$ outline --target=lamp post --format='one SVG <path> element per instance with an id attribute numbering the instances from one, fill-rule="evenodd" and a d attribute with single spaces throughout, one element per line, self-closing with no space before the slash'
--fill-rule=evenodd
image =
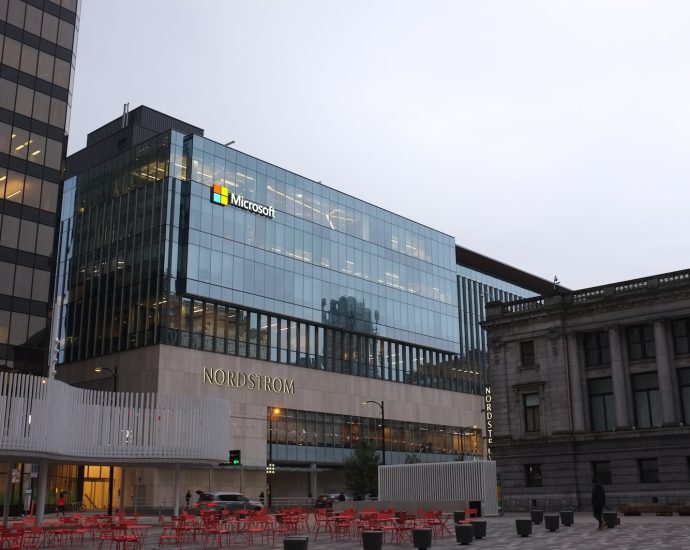
<path id="1" fill-rule="evenodd" d="M 268 502 L 269 510 L 272 509 L 272 477 L 275 473 L 275 466 L 273 463 L 273 420 L 274 416 L 278 416 L 281 412 L 280 408 L 272 408 L 269 417 L 269 457 L 266 471 L 267 475 L 268 493 Z"/>
<path id="2" fill-rule="evenodd" d="M 113 485 L 114 477 L 113 473 L 114 468 L 111 463 L 109 470 L 108 489 L 108 505 L 107 514 L 112 517 L 113 505 Z M 113 392 L 117 392 L 117 383 L 118 379 L 117 370 L 117 366 L 115 366 L 113 370 L 107 367 L 100 367 L 94 368 L 94 372 L 99 373 L 103 371 L 107 371 L 111 376 L 113 380 Z"/>
<path id="3" fill-rule="evenodd" d="M 386 465 L 385 437 L 385 421 L 384 404 L 383 400 L 379 401 L 369 400 L 362 403 L 367 404 L 372 403 L 377 405 L 380 409 L 382 425 L 382 464 Z"/>

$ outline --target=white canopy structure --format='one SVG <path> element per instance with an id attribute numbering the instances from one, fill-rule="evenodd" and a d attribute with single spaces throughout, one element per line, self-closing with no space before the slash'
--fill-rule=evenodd
<path id="1" fill-rule="evenodd" d="M 0 373 L 0 456 L 10 462 L 36 461 L 42 466 L 39 470 L 38 516 L 41 520 L 44 505 L 47 462 L 158 464 L 162 463 L 211 465 L 225 460 L 229 449 L 230 433 L 228 401 L 214 398 L 185 395 L 165 395 L 149 393 L 107 392 L 75 388 L 57 380 L 16 373 Z"/>

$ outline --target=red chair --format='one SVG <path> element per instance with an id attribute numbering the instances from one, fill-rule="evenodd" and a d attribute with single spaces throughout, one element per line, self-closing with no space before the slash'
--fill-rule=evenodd
<path id="1" fill-rule="evenodd" d="M 41 547 L 43 542 L 43 530 L 39 527 L 31 527 L 25 530 L 23 534 L 22 544 L 22 548 L 27 549 L 37 549 Z"/>
<path id="2" fill-rule="evenodd" d="M 266 544 L 268 544 L 270 532 L 269 531 L 269 525 L 267 519 L 264 518 L 252 517 L 246 529 L 248 539 L 248 543 L 251 547 L 254 543 L 254 536 L 261 535 L 261 542 L 263 545 L 265 539 Z"/>
<path id="3" fill-rule="evenodd" d="M 21 550 L 23 537 L 23 531 L 18 532 L 3 532 L 0 536 L 0 548 L 3 550 Z"/>
<path id="4" fill-rule="evenodd" d="M 164 543 L 173 542 L 176 544 L 178 550 L 181 550 L 180 535 L 178 530 L 170 524 L 164 524 L 161 534 L 159 537 L 159 548 L 161 548 L 166 544 Z"/>
<path id="5" fill-rule="evenodd" d="M 411 542 L 412 538 L 412 532 L 415 526 L 416 518 L 414 515 L 409 515 L 401 511 L 398 518 L 397 523 L 395 526 L 396 544 L 400 544 L 407 540 Z"/>

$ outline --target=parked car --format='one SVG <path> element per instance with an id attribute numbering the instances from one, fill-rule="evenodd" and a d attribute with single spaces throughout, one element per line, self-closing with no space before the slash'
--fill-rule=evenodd
<path id="1" fill-rule="evenodd" d="M 196 506 L 189 511 L 193 513 L 198 513 L 202 510 L 209 510 L 219 513 L 224 509 L 230 511 L 243 510 L 261 510 L 264 506 L 259 502 L 250 500 L 242 494 L 237 492 L 220 492 L 208 493 L 200 492 Z"/>
<path id="2" fill-rule="evenodd" d="M 326 494 L 322 494 L 318 496 L 315 502 L 315 508 L 332 508 L 333 502 L 339 500 L 340 493 L 330 493 Z M 353 500 L 351 495 L 345 493 L 345 500 L 349 501 Z"/>

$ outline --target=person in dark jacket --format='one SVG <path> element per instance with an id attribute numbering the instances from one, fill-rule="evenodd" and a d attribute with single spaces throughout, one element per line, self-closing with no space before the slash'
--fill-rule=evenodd
<path id="1" fill-rule="evenodd" d="M 604 488 L 600 485 L 596 479 L 592 479 L 592 498 L 593 516 L 598 520 L 598 529 L 601 530 L 604 528 L 602 515 L 606 500 Z"/>

